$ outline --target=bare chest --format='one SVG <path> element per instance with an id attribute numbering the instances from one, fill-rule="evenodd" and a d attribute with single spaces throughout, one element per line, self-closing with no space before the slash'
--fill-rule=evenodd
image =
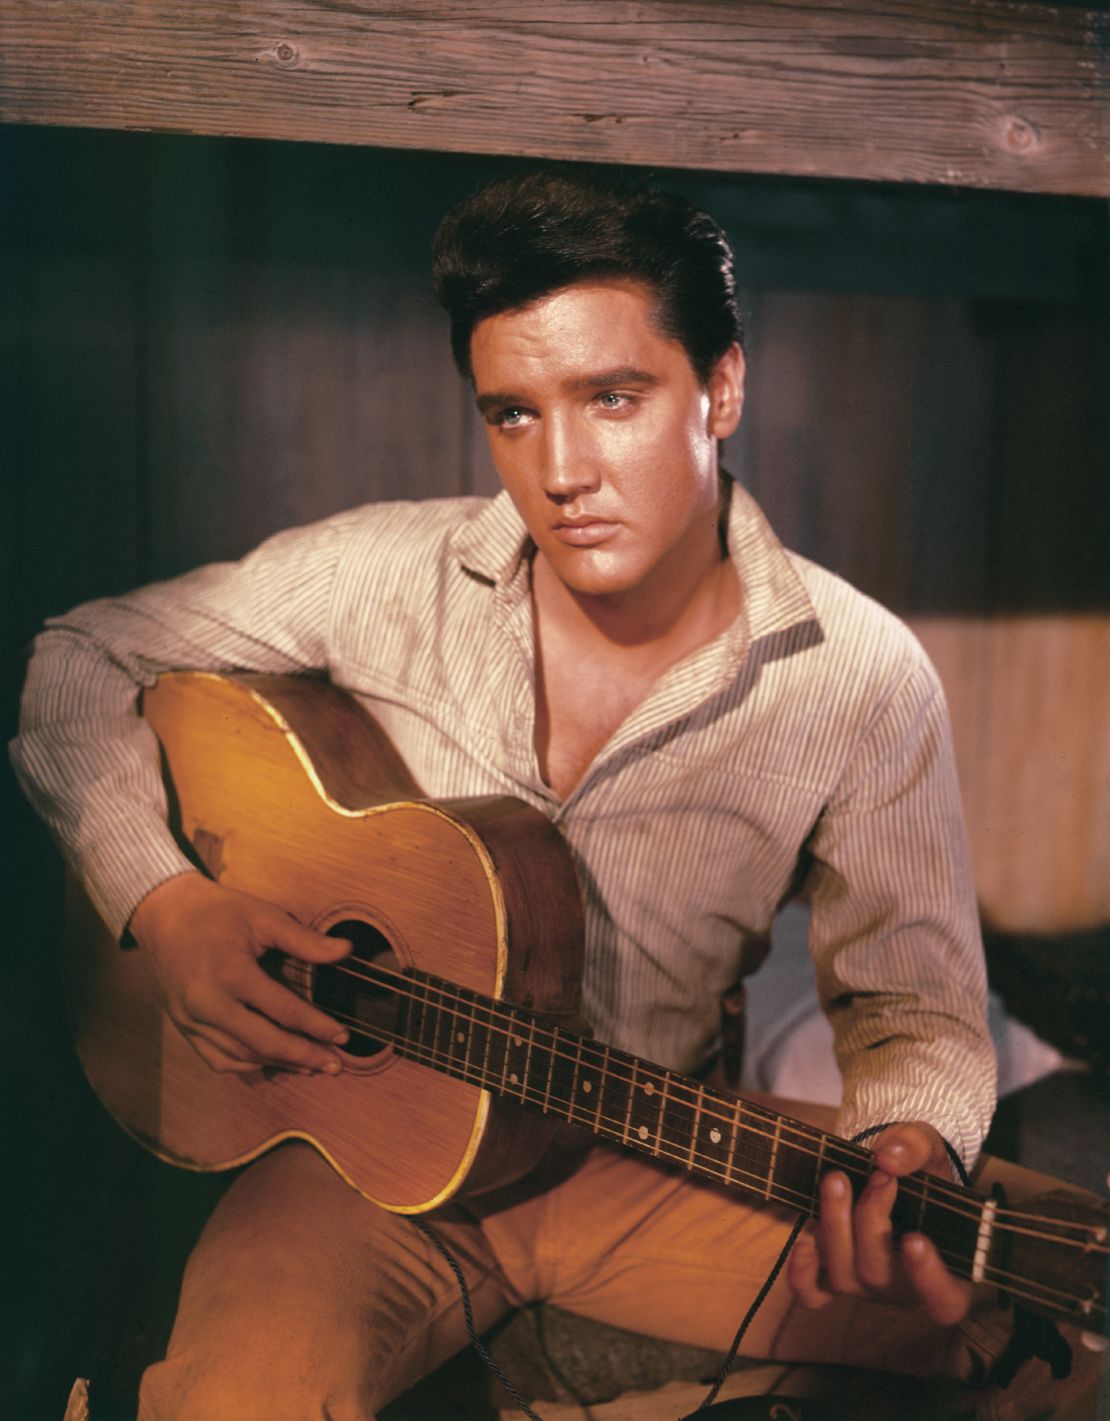
<path id="1" fill-rule="evenodd" d="M 536 726 L 536 750 L 544 780 L 562 800 L 573 791 L 594 759 L 647 694 L 656 675 L 639 672 L 619 663 L 585 663 L 572 659 L 557 659 L 545 667 L 537 689 Z"/>

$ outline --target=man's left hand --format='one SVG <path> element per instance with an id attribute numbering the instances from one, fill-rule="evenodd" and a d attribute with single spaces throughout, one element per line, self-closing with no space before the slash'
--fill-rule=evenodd
<path id="1" fill-rule="evenodd" d="M 874 1170 L 854 1207 L 850 1183 L 841 1171 L 829 1171 L 821 1181 L 819 1218 L 798 1240 L 789 1259 L 787 1276 L 796 1294 L 805 1307 L 821 1308 L 837 1296 L 854 1296 L 920 1307 L 939 1325 L 950 1325 L 962 1319 L 970 1305 L 971 1285 L 950 1274 L 933 1243 L 920 1233 L 910 1233 L 896 1243 L 890 1218 L 899 1178 L 920 1168 L 951 1181 L 951 1172 L 943 1140 L 935 1128 L 922 1122 L 893 1125 L 879 1135 L 874 1146 Z"/>

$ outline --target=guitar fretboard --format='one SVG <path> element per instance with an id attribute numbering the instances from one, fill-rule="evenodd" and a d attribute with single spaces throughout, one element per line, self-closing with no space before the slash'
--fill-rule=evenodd
<path id="1" fill-rule="evenodd" d="M 399 1007 L 399 1053 L 570 1123 L 597 1135 L 766 1202 L 811 1215 L 817 1210 L 820 1177 L 829 1167 L 844 1170 L 858 1193 L 870 1175 L 873 1160 L 865 1150 L 804 1124 L 568 1030 L 526 1010 L 496 1002 L 411 968 L 404 976 L 412 988 Z M 922 1231 L 934 1239 L 951 1268 L 969 1278 L 980 1271 L 989 1234 L 984 1231 L 988 1199 L 919 1173 L 899 1190 L 894 1216 L 896 1232 Z"/>

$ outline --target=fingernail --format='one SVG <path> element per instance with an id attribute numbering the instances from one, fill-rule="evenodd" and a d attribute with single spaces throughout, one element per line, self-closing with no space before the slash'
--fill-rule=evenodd
<path id="1" fill-rule="evenodd" d="M 889 1161 L 896 1166 L 904 1165 L 907 1161 L 907 1156 L 905 1147 L 900 1144 L 895 1144 L 885 1148 L 882 1152 L 883 1156 Z"/>
<path id="2" fill-rule="evenodd" d="M 834 1198 L 843 1198 L 847 1188 L 847 1182 L 843 1176 L 838 1174 L 833 1174 L 827 1177 L 826 1184 L 826 1188 L 829 1194 Z"/>
<path id="3" fill-rule="evenodd" d="M 324 1071 L 331 1075 L 337 1075 L 342 1069 L 340 1062 L 334 1059 L 328 1061 L 324 1067 Z"/>
<path id="4" fill-rule="evenodd" d="M 345 1044 L 349 1038 L 349 1032 L 345 1029 L 341 1029 L 332 1034 L 330 1039 L 333 1043 L 338 1045 Z"/>
<path id="5" fill-rule="evenodd" d="M 926 1245 L 924 1239 L 918 1235 L 908 1235 L 903 1242 L 903 1250 L 913 1261 L 920 1261 L 924 1258 Z"/>

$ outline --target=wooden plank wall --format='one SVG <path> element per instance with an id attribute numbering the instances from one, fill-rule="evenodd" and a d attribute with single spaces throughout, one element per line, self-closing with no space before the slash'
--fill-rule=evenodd
<path id="1" fill-rule="evenodd" d="M 7 0 L 0 18 L 0 120 L 309 140 L 444 151 L 526 155 L 687 168 L 917 181 L 1079 194 L 1110 194 L 1105 152 L 1106 18 L 1098 9 L 980 0 L 853 0 L 816 5 L 798 0 L 605 0 L 564 0 L 558 5 L 470 0 L 256 0 L 245 6 L 218 0 Z"/>
<path id="2" fill-rule="evenodd" d="M 726 221 L 737 244 L 750 329 L 751 378 L 747 416 L 729 456 L 790 544 L 834 568 L 915 622 L 940 666 L 952 704 L 980 890 L 987 916 L 1008 929 L 1052 931 L 1110 920 L 1110 570 L 1107 486 L 1105 249 L 1098 203 L 673 175 Z M 3 136 L 7 170 L 18 176 L 2 233 L 7 283 L 0 314 L 8 408 L 0 426 L 0 462 L 7 474 L 8 610 L 17 644 L 46 612 L 208 559 L 237 555 L 272 530 L 365 499 L 492 489 L 483 436 L 452 366 L 426 278 L 428 242 L 442 207 L 492 168 L 490 162 L 307 146 L 10 129 Z"/>

